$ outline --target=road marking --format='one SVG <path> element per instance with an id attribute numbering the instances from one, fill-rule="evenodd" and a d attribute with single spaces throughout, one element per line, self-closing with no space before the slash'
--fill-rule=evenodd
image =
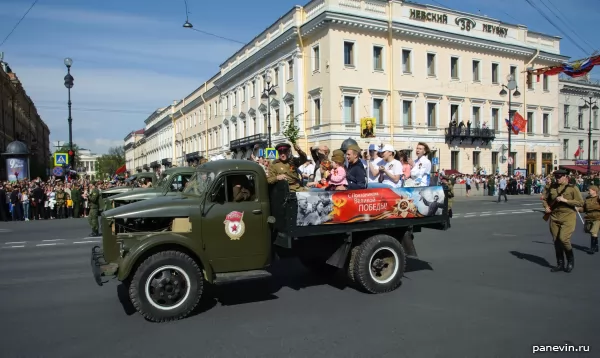
<path id="1" fill-rule="evenodd" d="M 505 237 L 515 237 L 518 235 L 510 234 L 506 234 L 496 233 L 491 234 L 494 236 Z"/>
<path id="2" fill-rule="evenodd" d="M 499 212 L 495 214 L 498 215 L 502 215 L 509 214 L 511 213 L 505 212 Z"/>
<path id="3" fill-rule="evenodd" d="M 93 243 L 98 243 L 101 241 L 76 241 L 78 242 L 73 242 L 73 244 L 78 244 Z"/>
<path id="4" fill-rule="evenodd" d="M 50 242 L 59 241 L 63 241 L 66 239 L 51 239 L 49 240 L 41 240 L 44 242 Z"/>
<path id="5" fill-rule="evenodd" d="M 5 248 L 23 248 L 26 246 L 22 245 L 14 245 L 16 246 L 12 246 L 2 247 Z"/>
<path id="6" fill-rule="evenodd" d="M 7 245 L 14 244 L 23 244 L 27 242 L 22 241 L 24 242 L 8 242 L 4 243 Z"/>
<path id="7" fill-rule="evenodd" d="M 44 244 L 37 244 L 36 246 L 40 247 L 41 246 L 55 246 L 60 244 L 58 243 L 48 243 Z M 61 244 L 62 246 L 62 243 Z"/>
<path id="8" fill-rule="evenodd" d="M 486 214 L 482 214 L 479 216 L 488 216 L 492 215 L 487 213 Z"/>

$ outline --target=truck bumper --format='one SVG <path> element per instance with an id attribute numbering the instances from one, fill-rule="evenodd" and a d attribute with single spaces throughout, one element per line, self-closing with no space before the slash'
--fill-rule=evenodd
<path id="1" fill-rule="evenodd" d="M 91 265 L 92 273 L 96 282 L 99 286 L 103 286 L 103 284 L 108 282 L 107 278 L 112 276 L 115 277 L 118 270 L 118 263 L 107 263 L 104 257 L 104 253 L 100 246 L 93 246 L 91 254 Z"/>

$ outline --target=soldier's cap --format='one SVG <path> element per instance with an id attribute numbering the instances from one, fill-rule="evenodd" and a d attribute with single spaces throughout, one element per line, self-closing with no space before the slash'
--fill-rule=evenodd
<path id="1" fill-rule="evenodd" d="M 281 152 L 289 151 L 291 149 L 291 145 L 287 143 L 280 143 L 275 146 L 276 151 Z"/>
<path id="2" fill-rule="evenodd" d="M 350 144 L 349 146 L 348 144 L 347 150 L 352 150 L 358 153 L 362 152 L 361 151 L 361 148 L 356 144 Z"/>
<path id="3" fill-rule="evenodd" d="M 563 169 L 560 169 L 555 171 L 554 170 L 553 175 L 557 176 L 555 175 L 563 176 L 568 174 L 568 172 L 567 171 Z"/>
<path id="4" fill-rule="evenodd" d="M 338 163 L 344 163 L 344 154 L 342 150 L 338 149 L 337 149 L 333 151 L 332 157 L 332 161 Z M 351 149 L 349 145 L 348 149 Z"/>

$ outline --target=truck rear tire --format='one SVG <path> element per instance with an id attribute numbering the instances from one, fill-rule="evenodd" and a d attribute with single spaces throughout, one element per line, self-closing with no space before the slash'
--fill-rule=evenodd
<path id="1" fill-rule="evenodd" d="M 196 261 L 184 253 L 177 251 L 163 251 L 149 257 L 141 263 L 135 272 L 129 288 L 129 296 L 132 303 L 138 312 L 148 320 L 154 322 L 162 322 L 178 320 L 187 317 L 197 306 L 202 296 L 203 290 L 203 274 Z"/>
<path id="2" fill-rule="evenodd" d="M 406 259 L 406 254 L 400 242 L 396 239 L 388 235 L 380 234 L 368 238 L 356 247 L 356 252 L 350 260 L 349 275 L 354 278 L 354 282 L 362 289 L 370 293 L 383 293 L 392 291 L 399 287 L 405 271 Z"/>

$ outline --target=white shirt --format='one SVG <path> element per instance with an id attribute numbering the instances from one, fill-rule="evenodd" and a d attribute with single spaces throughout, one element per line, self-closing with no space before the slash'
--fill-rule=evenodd
<path id="1" fill-rule="evenodd" d="M 378 169 L 379 164 L 378 163 L 382 160 L 378 159 L 374 159 L 376 160 L 369 160 L 366 168 L 367 174 L 368 183 L 378 183 L 378 179 L 379 175 L 377 175 L 373 176 L 371 171 L 370 168 L 372 167 Z"/>
<path id="2" fill-rule="evenodd" d="M 390 162 L 386 162 L 383 158 L 377 163 L 377 167 L 384 166 L 386 170 L 399 177 L 402 173 L 402 164 L 398 160 L 394 159 Z M 393 187 L 401 187 L 401 180 L 398 180 L 398 183 L 394 182 L 384 173 L 384 179 L 382 183 L 389 185 Z M 378 175 L 376 181 L 378 183 Z"/>
<path id="3" fill-rule="evenodd" d="M 414 165 L 411 171 L 411 177 L 414 181 L 416 186 L 429 186 L 430 180 L 430 175 L 432 166 L 430 160 L 426 156 L 422 156 L 414 161 Z"/>

